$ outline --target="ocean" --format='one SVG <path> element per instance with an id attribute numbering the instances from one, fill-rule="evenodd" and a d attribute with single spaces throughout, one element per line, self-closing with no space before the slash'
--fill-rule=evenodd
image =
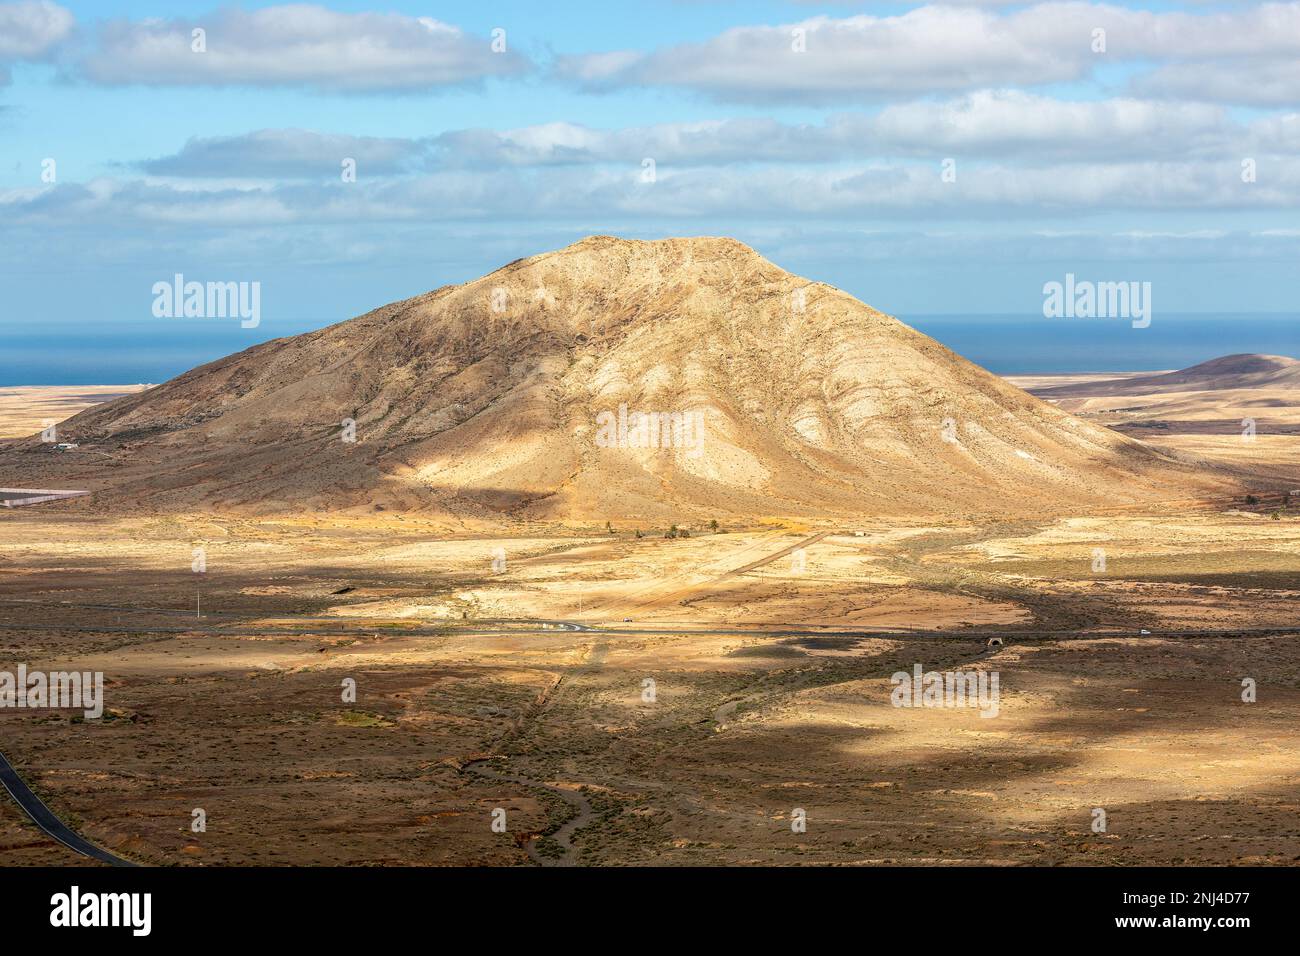
<path id="1" fill-rule="evenodd" d="M 899 316 L 905 321 L 971 361 L 997 374 L 1031 374 L 1146 371 L 1183 368 L 1227 354 L 1248 353 L 1277 354 L 1300 358 L 1300 313 L 1235 314 L 1215 313 L 1156 313 L 1149 327 L 1135 329 L 1127 319 L 1048 319 L 1041 316 L 1003 315 L 953 315 Z"/>
<path id="2" fill-rule="evenodd" d="M 1181 368 L 1230 353 L 1268 353 L 1300 357 L 1300 313 L 1237 314 L 1215 313 L 1156 314 L 1149 328 L 1136 329 L 1125 319 L 1048 319 L 1038 315 L 900 315 L 901 319 L 972 361 L 997 374 L 1116 372 Z M 276 337 L 296 334 L 329 324 L 335 319 L 266 320 L 257 329 L 241 329 L 237 320 L 161 319 L 152 322 L 78 325 L 25 323 L 0 327 L 0 386 L 160 383 L 198 365 Z"/>

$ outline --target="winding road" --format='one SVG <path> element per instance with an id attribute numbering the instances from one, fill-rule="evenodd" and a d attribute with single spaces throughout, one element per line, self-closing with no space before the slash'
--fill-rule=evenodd
<path id="1" fill-rule="evenodd" d="M 0 781 L 24 813 L 47 835 L 72 850 L 84 856 L 115 866 L 137 866 L 132 862 L 122 859 L 86 840 L 62 822 L 26 784 L 4 755 L 0 752 Z"/>
<path id="2" fill-rule="evenodd" d="M 853 629 L 803 628 L 775 625 L 744 627 L 599 627 L 573 621 L 503 620 L 498 627 L 466 627 L 456 622 L 435 628 L 421 627 L 383 631 L 389 637 L 447 636 L 451 633 L 466 636 L 492 636 L 560 630 L 608 637 L 694 634 L 711 636 L 924 639 L 952 640 L 965 639 L 983 641 L 996 636 L 1008 641 L 1185 638 L 1277 636 L 1300 633 L 1300 626 L 1251 626 L 1208 628 L 1158 628 L 1054 629 L 1030 628 L 1019 630 L 1009 627 L 993 629 L 905 629 L 865 626 Z M 303 636 L 307 632 L 323 636 L 370 637 L 376 633 L 376 626 L 326 628 L 315 624 L 306 632 L 303 627 L 181 627 L 113 625 L 74 625 L 48 622 L 29 624 L 0 623 L 0 630 L 14 631 L 155 634 L 208 634 L 234 637 Z"/>

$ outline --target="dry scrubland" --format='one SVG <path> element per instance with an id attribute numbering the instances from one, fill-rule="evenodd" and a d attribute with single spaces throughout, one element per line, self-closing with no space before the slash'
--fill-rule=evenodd
<path id="1" fill-rule="evenodd" d="M 1296 480 L 1300 473 L 1300 405 L 1300 362 L 1288 356 L 1230 355 L 1181 371 L 1137 373 L 1124 376 L 1012 376 L 1008 380 L 1080 418 L 1140 439 L 1153 446 L 1203 462 L 1247 469 L 1252 475 Z M 1247 420 L 1255 422 L 1256 432 L 1249 440 L 1243 440 L 1244 425 Z M 1295 346 L 1300 349 L 1299 329 Z"/>
<path id="2" fill-rule="evenodd" d="M 551 537 L 454 539 L 416 522 L 220 521 L 200 517 L 100 520 L 33 510 L 2 515 L 0 621 L 26 626 L 3 634 L 3 664 L 104 670 L 108 717 L 90 724 L 62 715 L 0 712 L 2 748 L 64 819 L 116 853 L 155 864 L 728 863 L 1064 863 L 1293 862 L 1300 854 L 1299 644 L 1283 634 L 1066 638 L 1041 633 L 1082 628 L 1148 630 L 1290 626 L 1300 599 L 1300 518 L 1209 510 L 944 528 L 862 523 L 805 544 L 802 573 L 790 548 L 815 536 L 817 528 L 740 527 L 673 540 L 599 528 Z M 929 669 L 997 669 L 1001 680 L 1001 715 L 983 720 L 975 710 L 891 708 L 889 674 L 919 662 Z M 72 862 L 73 854 L 44 839 L 6 801 L 0 817 L 0 850 L 6 863 Z M 943 637 L 871 636 L 907 626 L 971 632 Z M 515 623 L 528 617 L 603 628 L 588 633 Z M 980 632 L 1026 634 L 989 653 Z M 1259 681 L 1259 703 L 1240 702 L 1243 676 Z M 189 571 L 193 546 L 207 548 L 208 573 Z M 1090 832 L 1092 807 L 1108 810 L 1108 833 Z M 208 811 L 208 832 L 188 832 L 193 807 Z M 807 833 L 790 832 L 792 809 L 808 811 Z M 357 703 L 340 702 L 343 678 L 357 680 Z M 495 807 L 506 809 L 509 833 L 491 832 Z M 1106 547 L 1107 572 L 1092 572 L 1092 549 Z M 656 681 L 656 702 L 641 701 L 645 678 Z M 497 547 L 507 554 L 504 571 L 490 567 Z"/>

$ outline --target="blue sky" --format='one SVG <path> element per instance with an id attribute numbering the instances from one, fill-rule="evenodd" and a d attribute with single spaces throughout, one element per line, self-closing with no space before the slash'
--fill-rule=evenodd
<path id="1" fill-rule="evenodd" d="M 314 3 L 310 4 L 0 0 L 0 325 L 11 345 L 0 359 L 0 384 L 48 372 L 65 353 L 71 380 L 96 381 L 95 360 L 145 350 L 162 357 L 141 369 L 175 370 L 272 336 L 310 329 L 598 232 L 629 236 L 733 234 L 790 270 L 840 286 L 881 309 L 900 315 L 1039 313 L 1044 283 L 1071 273 L 1101 281 L 1151 281 L 1160 313 L 1296 313 L 1300 294 L 1300 3 L 960 4 L 665 2 Z M 179 272 L 199 281 L 260 281 L 264 323 L 153 319 L 151 287 Z M 340 163 L 356 159 L 356 182 L 342 181 Z M 205 30 L 206 49 L 192 50 L 193 29 Z"/>

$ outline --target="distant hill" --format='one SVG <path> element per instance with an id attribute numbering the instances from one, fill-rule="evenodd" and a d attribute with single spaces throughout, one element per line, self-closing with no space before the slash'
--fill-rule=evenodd
<path id="1" fill-rule="evenodd" d="M 1300 360 L 1284 356 L 1253 354 L 1235 354 L 1214 359 L 1174 372 L 1118 379 L 1095 380 L 1081 383 L 1037 388 L 1033 392 L 1040 397 L 1055 399 L 1147 394 L 1167 392 L 1221 390 L 1268 387 L 1300 387 Z"/>

